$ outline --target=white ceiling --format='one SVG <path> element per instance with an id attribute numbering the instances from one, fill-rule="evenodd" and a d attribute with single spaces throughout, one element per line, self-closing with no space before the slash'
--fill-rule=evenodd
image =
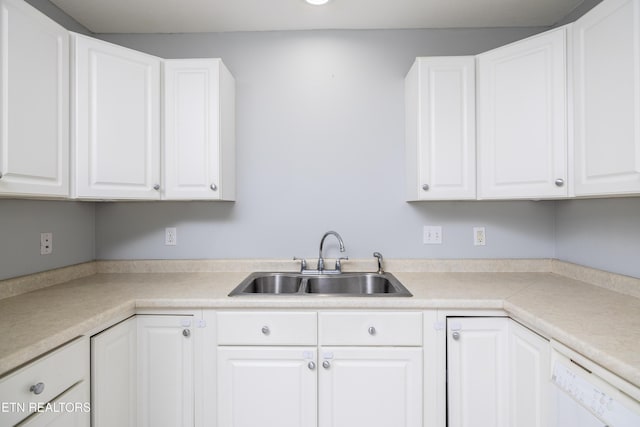
<path id="1" fill-rule="evenodd" d="M 493 27 L 547 26 L 555 24 L 580 4 L 583 0 L 331 0 L 326 6 L 309 6 L 304 0 L 50 0 L 56 5 L 94 33 L 167 33 L 325 29 L 371 29 Z"/>

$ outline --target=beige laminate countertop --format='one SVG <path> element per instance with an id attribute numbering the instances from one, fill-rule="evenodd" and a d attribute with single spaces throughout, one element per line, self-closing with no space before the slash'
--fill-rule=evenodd
<path id="1" fill-rule="evenodd" d="M 392 272 L 413 294 L 413 298 L 254 296 L 232 297 L 226 296 L 248 273 L 243 272 L 176 273 L 99 273 L 0 300 L 0 375 L 7 372 L 76 337 L 110 325 L 135 313 L 137 308 L 205 308 L 284 309 L 293 308 L 316 309 L 503 309 L 512 317 L 536 329 L 547 337 L 557 340 L 625 379 L 640 388 L 640 299 L 553 273 L 537 272 L 471 272 Z"/>

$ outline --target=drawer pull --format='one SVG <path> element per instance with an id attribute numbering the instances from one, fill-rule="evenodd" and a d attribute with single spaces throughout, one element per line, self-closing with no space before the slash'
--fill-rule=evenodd
<path id="1" fill-rule="evenodd" d="M 368 333 L 373 336 L 374 335 L 376 334 L 376 330 L 375 327 L 372 326 L 368 328 Z"/>
<path id="2" fill-rule="evenodd" d="M 264 335 L 268 335 L 270 334 L 270 330 L 268 326 L 263 326 L 261 330 L 261 331 Z"/>
<path id="3" fill-rule="evenodd" d="M 29 390 L 34 394 L 37 395 L 41 394 L 44 390 L 45 386 L 45 384 L 41 382 L 31 386 Z"/>

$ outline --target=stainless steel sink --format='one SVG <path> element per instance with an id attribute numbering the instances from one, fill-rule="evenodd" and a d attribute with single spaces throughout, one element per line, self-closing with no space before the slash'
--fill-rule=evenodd
<path id="1" fill-rule="evenodd" d="M 377 296 L 400 297 L 412 297 L 411 293 L 390 273 L 364 273 L 318 274 L 308 275 L 296 273 L 253 273 L 243 280 L 228 296 L 257 295 L 334 296 Z"/>

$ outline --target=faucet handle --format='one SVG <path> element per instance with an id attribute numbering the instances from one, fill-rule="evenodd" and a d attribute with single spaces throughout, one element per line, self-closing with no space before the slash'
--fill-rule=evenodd
<path id="1" fill-rule="evenodd" d="M 383 261 L 383 257 L 381 253 L 379 252 L 374 252 L 373 255 L 376 259 L 377 258 L 378 269 L 377 273 L 380 274 L 384 274 L 384 271 L 382 265 Z"/>
<path id="2" fill-rule="evenodd" d="M 307 266 L 306 259 L 302 258 L 299 258 L 294 256 L 293 259 L 295 261 L 301 261 L 301 266 L 300 271 L 302 272 L 307 269 Z"/>
<path id="3" fill-rule="evenodd" d="M 341 262 L 343 260 L 347 260 L 350 258 L 346 257 L 340 257 L 336 259 L 335 266 L 335 270 L 339 272 L 341 272 L 342 265 Z"/>

